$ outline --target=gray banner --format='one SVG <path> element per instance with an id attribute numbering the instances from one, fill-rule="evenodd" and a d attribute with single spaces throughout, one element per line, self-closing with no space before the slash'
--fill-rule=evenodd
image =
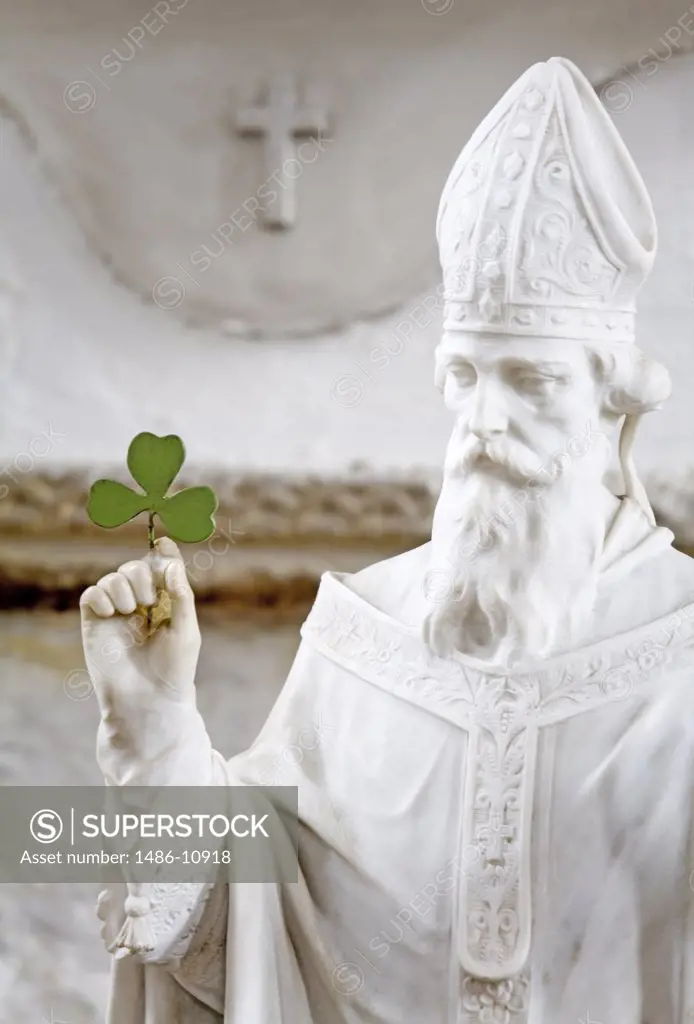
<path id="1" fill-rule="evenodd" d="M 298 881 L 298 790 L 292 787 L 15 787 L 0 787 L 0 882 L 147 881 L 168 882 L 209 881 L 221 876 L 230 882 Z"/>

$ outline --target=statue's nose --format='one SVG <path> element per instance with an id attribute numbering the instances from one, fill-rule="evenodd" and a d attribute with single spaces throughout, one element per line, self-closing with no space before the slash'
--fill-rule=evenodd
<path id="1" fill-rule="evenodd" d="M 482 440 L 490 440 L 505 433 L 508 426 L 508 418 L 504 401 L 499 389 L 493 382 L 478 380 L 473 401 L 473 406 L 469 422 L 469 430 Z"/>

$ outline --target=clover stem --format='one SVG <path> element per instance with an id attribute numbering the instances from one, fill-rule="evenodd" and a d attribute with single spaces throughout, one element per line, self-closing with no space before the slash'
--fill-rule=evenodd
<path id="1" fill-rule="evenodd" d="M 150 551 L 154 549 L 155 545 L 154 518 L 154 513 L 150 511 L 148 519 L 148 545 Z M 150 630 L 152 625 L 152 607 L 147 607 L 147 629 Z"/>

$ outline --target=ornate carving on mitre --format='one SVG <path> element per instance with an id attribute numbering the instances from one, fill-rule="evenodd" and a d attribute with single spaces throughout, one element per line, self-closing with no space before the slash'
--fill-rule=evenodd
<path id="1" fill-rule="evenodd" d="M 586 217 L 577 201 L 567 152 L 562 140 L 558 118 L 555 112 L 550 119 L 547 128 L 547 141 L 534 175 L 533 186 L 524 214 L 520 236 L 517 285 L 519 295 L 532 301 L 556 301 L 559 305 L 568 294 L 579 304 L 589 309 L 596 303 L 607 304 L 619 285 L 620 268 L 610 261 L 596 244 Z"/>
<path id="2" fill-rule="evenodd" d="M 437 226 L 446 300 L 444 329 L 632 342 L 634 334 L 635 295 L 650 270 L 655 251 L 655 219 L 646 189 L 619 136 L 588 81 L 574 65 L 560 57 L 531 67 L 508 91 L 475 132 L 456 163 L 443 191 Z M 492 235 L 505 243 L 490 254 L 484 241 Z"/>

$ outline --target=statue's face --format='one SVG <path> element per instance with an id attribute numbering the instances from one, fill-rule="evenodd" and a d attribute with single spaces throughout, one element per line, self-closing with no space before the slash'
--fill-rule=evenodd
<path id="1" fill-rule="evenodd" d="M 602 387 L 595 381 L 587 352 L 581 342 L 562 339 L 535 339 L 456 332 L 444 335 L 440 352 L 444 373 L 444 399 L 447 406 L 456 416 L 456 428 L 449 456 L 453 463 L 469 472 L 486 471 L 528 479 L 560 453 L 590 455 L 595 433 L 604 432 L 606 425 L 602 410 Z"/>

